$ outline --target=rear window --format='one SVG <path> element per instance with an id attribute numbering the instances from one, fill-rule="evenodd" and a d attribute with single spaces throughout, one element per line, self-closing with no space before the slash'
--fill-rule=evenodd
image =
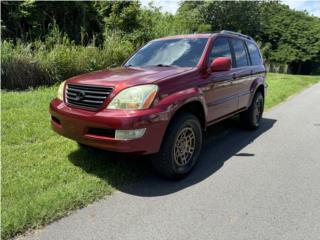
<path id="1" fill-rule="evenodd" d="M 244 42 L 242 40 L 238 39 L 236 39 L 232 38 L 231 40 L 235 55 L 236 65 L 238 67 L 248 66 L 249 64 L 248 59 L 247 52 L 245 48 Z"/>
<path id="2" fill-rule="evenodd" d="M 253 65 L 260 65 L 262 62 L 261 57 L 259 51 L 257 47 L 254 43 L 248 42 L 247 43 L 248 49 L 250 56 L 252 64 Z"/>

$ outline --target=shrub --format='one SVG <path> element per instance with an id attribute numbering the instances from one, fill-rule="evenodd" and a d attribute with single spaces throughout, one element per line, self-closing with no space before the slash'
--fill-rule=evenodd
<path id="1" fill-rule="evenodd" d="M 1 61 L 2 67 L 1 71 L 2 85 L 2 89 L 24 89 L 32 87 L 37 87 L 43 85 L 51 85 L 62 81 L 68 78 L 82 73 L 110 67 L 118 66 L 133 52 L 134 48 L 132 44 L 116 33 L 109 32 L 105 34 L 105 40 L 102 47 L 97 47 L 93 44 L 86 46 L 79 46 L 69 40 L 64 36 L 53 43 L 52 36 L 48 39 L 48 43 L 37 41 L 27 45 L 19 42 L 15 46 L 13 43 L 6 41 L 1 42 L 1 50 L 2 56 Z"/>
<path id="2" fill-rule="evenodd" d="M 4 62 L 2 65 L 2 70 L 1 74 L 2 82 L 2 88 L 7 89 L 23 89 L 29 87 L 33 87 L 43 85 L 49 85 L 51 82 L 50 76 L 41 65 L 37 62 L 31 59 L 17 56 L 18 57 L 13 57 L 8 61 Z"/>
<path id="3" fill-rule="evenodd" d="M 32 55 L 31 45 L 24 45 L 19 43 L 15 46 L 10 42 L 5 41 L 1 43 L 1 78 L 2 82 L 1 87 L 7 89 L 24 89 L 24 88 L 42 85 L 48 85 L 52 84 L 51 77 L 41 63 L 35 60 Z"/>

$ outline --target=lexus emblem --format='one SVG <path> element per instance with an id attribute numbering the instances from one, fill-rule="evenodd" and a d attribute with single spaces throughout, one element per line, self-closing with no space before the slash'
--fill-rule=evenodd
<path id="1" fill-rule="evenodd" d="M 77 93 L 76 96 L 76 100 L 78 101 L 82 101 L 85 97 L 85 92 L 81 91 Z"/>

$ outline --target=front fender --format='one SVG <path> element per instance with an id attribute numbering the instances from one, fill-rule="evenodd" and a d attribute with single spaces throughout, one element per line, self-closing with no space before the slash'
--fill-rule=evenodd
<path id="1" fill-rule="evenodd" d="M 162 96 L 159 101 L 157 105 L 157 107 L 161 108 L 169 113 L 171 119 L 174 114 L 182 107 L 189 103 L 194 102 L 200 102 L 203 108 L 205 116 L 205 120 L 207 117 L 208 110 L 206 106 L 205 101 L 203 94 L 201 90 L 197 88 L 190 88 L 188 89 L 183 90 L 164 96 Z"/>

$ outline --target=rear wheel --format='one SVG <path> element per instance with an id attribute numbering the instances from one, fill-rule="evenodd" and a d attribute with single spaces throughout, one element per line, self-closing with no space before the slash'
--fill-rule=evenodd
<path id="1" fill-rule="evenodd" d="M 264 108 L 264 98 L 261 92 L 256 92 L 256 93 L 249 108 L 245 111 L 241 113 L 240 118 L 241 116 L 241 120 L 245 128 L 252 130 L 256 129 L 259 127 L 260 121 L 261 120 Z"/>
<path id="2" fill-rule="evenodd" d="M 183 113 L 175 117 L 171 123 L 168 128 L 160 150 L 158 154 L 153 157 L 152 162 L 155 169 L 158 173 L 166 177 L 173 179 L 177 179 L 181 178 L 185 176 L 191 171 L 195 164 L 199 156 L 201 150 L 202 142 L 202 129 L 198 119 L 194 115 L 187 113 Z"/>

